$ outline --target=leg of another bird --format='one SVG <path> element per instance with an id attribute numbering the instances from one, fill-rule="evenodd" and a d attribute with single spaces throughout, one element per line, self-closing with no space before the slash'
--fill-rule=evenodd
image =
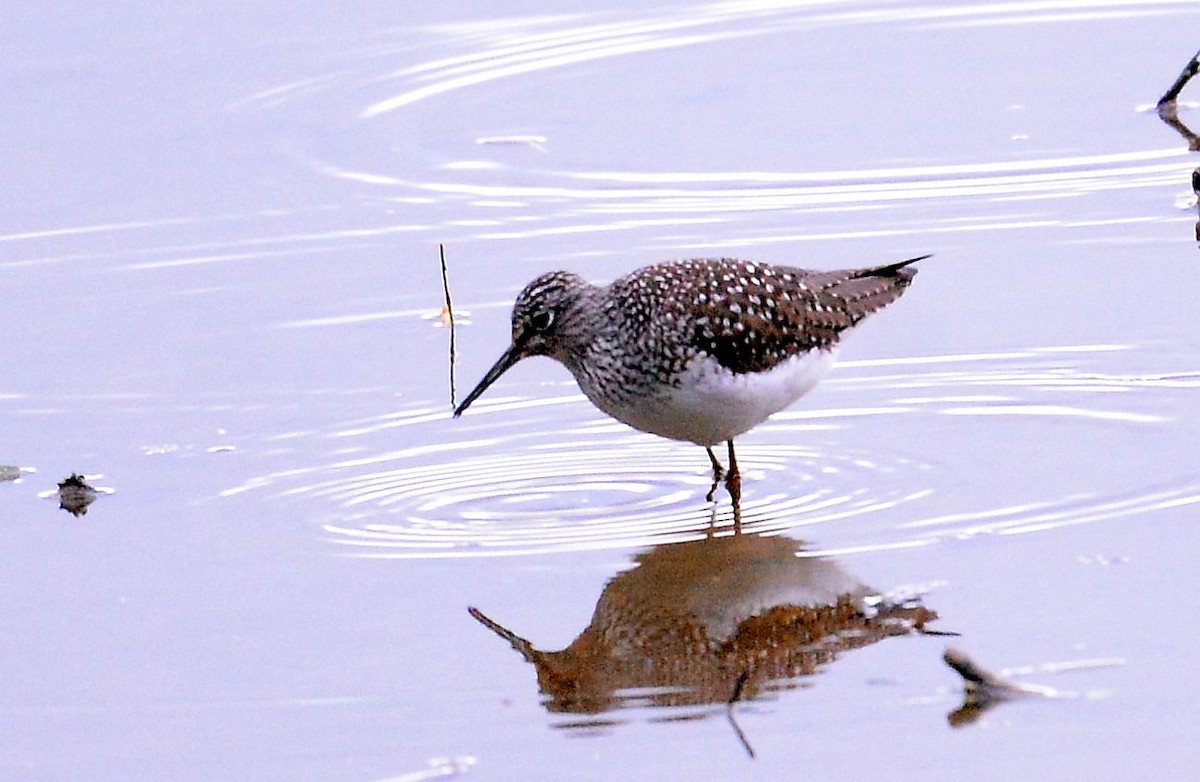
<path id="1" fill-rule="evenodd" d="M 713 468 L 713 482 L 709 492 L 706 494 L 706 502 L 712 502 L 714 498 L 716 490 L 725 473 L 724 469 L 715 455 L 711 447 L 706 446 L 706 450 Z"/>
<path id="2" fill-rule="evenodd" d="M 741 479 L 735 456 L 733 439 L 727 441 L 729 461 L 729 468 L 725 477 L 726 487 L 730 494 L 734 512 L 735 530 L 740 532 L 741 522 L 740 508 L 741 490 Z"/>

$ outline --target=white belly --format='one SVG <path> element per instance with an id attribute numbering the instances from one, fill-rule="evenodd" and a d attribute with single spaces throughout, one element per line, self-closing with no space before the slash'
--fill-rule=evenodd
<path id="1" fill-rule="evenodd" d="M 669 438 L 710 446 L 729 440 L 751 429 L 775 413 L 786 408 L 814 387 L 829 369 L 835 358 L 834 351 L 815 350 L 792 358 L 768 371 L 736 375 L 710 359 L 692 360 L 679 387 L 664 388 L 661 393 L 620 404 L 595 402 L 608 414 L 637 429 Z"/>

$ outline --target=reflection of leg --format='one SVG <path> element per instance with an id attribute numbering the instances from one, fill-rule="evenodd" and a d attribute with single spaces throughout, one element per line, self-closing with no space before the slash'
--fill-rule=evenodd
<path id="1" fill-rule="evenodd" d="M 741 479 L 735 456 L 733 439 L 727 441 L 729 461 L 729 470 L 725 477 L 726 486 L 731 498 L 734 512 L 735 530 L 740 531 L 741 521 L 740 513 Z"/>
<path id="2" fill-rule="evenodd" d="M 717 525 L 717 510 L 718 504 L 714 502 L 710 505 L 709 522 L 706 531 L 706 538 L 711 539 L 716 537 Z"/>
<path id="3" fill-rule="evenodd" d="M 713 483 L 706 497 L 706 502 L 712 502 L 714 498 L 716 490 L 725 473 L 724 469 L 710 447 L 706 447 L 706 451 L 710 459 L 713 470 Z"/>

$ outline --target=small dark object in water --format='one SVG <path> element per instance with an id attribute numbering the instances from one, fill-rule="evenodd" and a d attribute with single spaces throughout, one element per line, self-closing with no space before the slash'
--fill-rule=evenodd
<path id="1" fill-rule="evenodd" d="M 950 725 L 957 728 L 975 721 L 986 711 L 1001 702 L 1029 696 L 1054 697 L 1057 693 L 1051 688 L 1012 682 L 982 667 L 964 653 L 954 648 L 947 648 L 943 656 L 945 663 L 964 679 L 964 703 L 948 715 Z"/>
<path id="2" fill-rule="evenodd" d="M 58 494 L 60 501 L 60 507 L 78 517 L 86 514 L 88 507 L 97 498 L 97 491 L 85 481 L 84 477 L 76 473 L 72 473 L 68 478 L 58 484 Z"/>
<path id="3" fill-rule="evenodd" d="M 1174 104 L 1182 90 L 1193 77 L 1200 73 L 1200 52 L 1198 52 L 1185 66 L 1176 80 L 1158 101 L 1158 106 L 1161 111 L 1166 104 Z"/>
<path id="4" fill-rule="evenodd" d="M 1200 52 L 1197 52 L 1183 69 L 1177 79 L 1157 103 L 1157 114 L 1162 121 L 1181 135 L 1188 145 L 1189 151 L 1200 152 L 1200 136 L 1179 118 L 1177 100 L 1180 93 L 1190 80 L 1200 72 Z M 1192 190 L 1200 198 L 1200 167 L 1192 172 Z M 1200 243 L 1200 220 L 1195 225 L 1195 239 Z"/>

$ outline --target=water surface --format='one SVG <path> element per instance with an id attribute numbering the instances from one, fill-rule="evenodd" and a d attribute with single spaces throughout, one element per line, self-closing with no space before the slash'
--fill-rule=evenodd
<path id="1" fill-rule="evenodd" d="M 1197 687 L 1189 673 L 1199 497 L 1196 213 L 1189 182 L 1198 159 L 1147 107 L 1196 49 L 1194 3 L 1085 1 L 1010 4 L 849 2 L 727 3 L 663 7 L 516 4 L 503 11 L 462 3 L 423 10 L 369 5 L 182 9 L 63 7 L 14 14 L 4 34 L 6 208 L 0 213 L 0 268 L 7 286 L 0 465 L 0 528 L 4 543 L 2 776 L 15 779 L 385 779 L 442 767 L 488 778 L 778 777 L 802 767 L 815 778 L 1181 778 L 1196 766 Z M 732 538 L 729 508 L 705 502 L 709 473 L 702 449 L 642 435 L 602 417 L 552 361 L 524 361 L 458 420 L 451 420 L 438 244 L 445 244 L 456 305 L 459 391 L 474 382 L 505 345 L 510 300 L 535 273 L 562 266 L 607 281 L 641 264 L 687 255 L 731 255 L 817 267 L 878 263 L 931 252 L 909 294 L 847 341 L 839 367 L 804 401 L 738 441 L 745 481 L 744 538 Z M 593 627 L 678 630 L 677 607 L 694 604 L 712 638 L 775 639 L 779 667 L 733 670 L 736 656 L 685 657 L 700 678 L 600 682 L 587 699 L 561 697 L 542 668 L 467 614 L 470 605 L 541 652 L 575 648 Z M 940 658 L 946 645 L 1071 696 L 1006 704 L 955 730 L 961 683 Z M 41 496 L 76 471 L 111 490 L 77 519 Z M 850 625 L 802 637 L 822 611 L 850 610 Z M 609 609 L 618 596 L 652 616 L 632 623 Z M 937 613 L 919 627 L 888 609 Z"/>

